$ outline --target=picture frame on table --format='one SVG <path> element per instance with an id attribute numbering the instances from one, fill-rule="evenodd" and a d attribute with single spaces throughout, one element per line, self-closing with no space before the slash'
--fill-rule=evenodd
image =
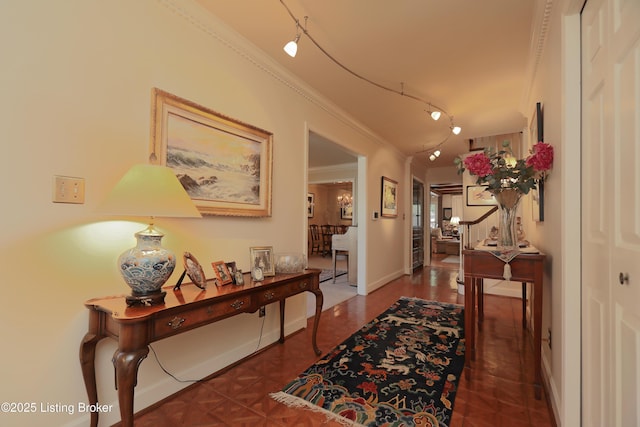
<path id="1" fill-rule="evenodd" d="M 232 279 L 232 283 L 235 284 L 236 284 L 236 275 L 237 269 L 235 260 L 230 262 L 225 262 L 226 265 L 230 275 Z"/>
<path id="2" fill-rule="evenodd" d="M 231 284 L 233 280 L 232 276 L 228 268 L 226 263 L 223 261 L 215 261 L 217 262 L 212 262 L 212 266 L 214 270 L 217 280 L 217 284 L 220 286 Z"/>
<path id="3" fill-rule="evenodd" d="M 398 215 L 398 183 L 396 181 L 382 175 L 381 182 L 381 217 L 396 218 Z"/>
<path id="4" fill-rule="evenodd" d="M 172 169 L 202 215 L 215 215 L 253 217 L 269 217 L 272 213 L 272 133 L 221 114 L 195 103 L 154 87 L 152 94 L 152 132 L 150 148 L 150 163 L 168 166 Z"/>
<path id="5" fill-rule="evenodd" d="M 184 252 L 183 257 L 183 263 L 185 270 L 185 272 L 194 284 L 198 287 L 202 289 L 206 289 L 206 277 L 201 265 L 195 257 L 189 252 Z M 179 288 L 179 284 L 175 285 Z"/>
<path id="6" fill-rule="evenodd" d="M 488 186 L 480 185 L 472 185 L 466 187 L 466 206 L 489 206 L 498 205 L 494 195 L 487 190 Z"/>
<path id="7" fill-rule="evenodd" d="M 251 269 L 258 268 L 262 271 L 262 275 L 265 277 L 274 276 L 275 274 L 275 266 L 273 248 L 272 246 L 261 246 L 259 247 L 250 247 L 250 261 Z"/>

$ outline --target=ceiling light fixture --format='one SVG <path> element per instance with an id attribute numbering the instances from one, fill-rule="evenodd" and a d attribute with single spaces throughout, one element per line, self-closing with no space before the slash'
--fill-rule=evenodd
<path id="1" fill-rule="evenodd" d="M 394 93 L 401 96 L 406 97 L 427 105 L 429 109 L 427 111 L 434 120 L 438 120 L 442 114 L 447 115 L 451 124 L 450 130 L 456 135 L 461 134 L 461 127 L 453 125 L 453 117 L 443 109 L 417 96 L 410 94 L 404 92 L 404 83 L 401 83 L 401 90 L 391 88 L 371 80 L 355 72 L 343 64 L 335 58 L 321 46 L 311 35 L 308 31 L 306 23 L 309 16 L 305 16 L 305 26 L 300 25 L 299 21 L 285 3 L 284 0 L 279 1 L 287 11 L 296 24 L 296 29 L 301 31 L 325 56 L 341 68 L 355 77 L 381 89 Z M 297 52 L 297 42 L 302 34 L 298 31 L 295 41 L 291 41 L 286 45 L 294 44 Z M 449 139 L 450 135 L 449 133 L 446 138 L 432 149 L 436 149 Z M 285 45 L 285 50 L 291 57 L 295 56 L 295 52 L 292 56 Z"/>
<path id="2" fill-rule="evenodd" d="M 287 43 L 284 47 L 284 51 L 290 56 L 294 58 L 296 56 L 298 47 L 297 43 L 299 42 L 301 35 L 300 29 L 301 27 L 299 22 L 296 18 L 295 24 L 296 22 L 296 34 L 295 38 Z M 305 29 L 306 27 L 306 22 L 308 17 L 305 15 Z"/>
<path id="3" fill-rule="evenodd" d="M 425 111 L 430 114 L 431 118 L 435 121 L 437 121 L 441 116 L 441 112 L 437 110 L 434 110 L 432 105 L 430 103 L 429 105 L 429 109 Z"/>

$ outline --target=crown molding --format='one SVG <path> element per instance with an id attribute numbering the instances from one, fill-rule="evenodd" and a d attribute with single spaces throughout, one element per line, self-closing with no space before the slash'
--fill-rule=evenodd
<path id="1" fill-rule="evenodd" d="M 550 20 L 554 3 L 554 0 L 537 0 L 534 4 L 535 8 L 533 17 L 531 37 L 529 50 L 526 82 L 521 102 L 521 110 L 528 115 L 529 102 L 531 91 L 534 85 L 541 59 L 543 55 L 549 30 Z"/>

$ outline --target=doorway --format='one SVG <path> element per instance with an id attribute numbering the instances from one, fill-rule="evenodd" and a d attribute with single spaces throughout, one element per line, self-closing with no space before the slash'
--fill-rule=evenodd
<path id="1" fill-rule="evenodd" d="M 425 207 L 424 206 L 424 184 L 415 178 L 414 177 L 413 182 L 412 213 L 412 269 L 415 270 L 423 267 L 424 263 L 425 248 L 424 225 L 425 221 L 424 216 Z"/>
<path id="2" fill-rule="evenodd" d="M 355 235 L 357 231 L 358 199 L 358 157 L 333 141 L 313 131 L 308 132 L 308 142 L 307 200 L 311 201 L 307 210 L 308 267 L 322 269 L 320 285 L 324 296 L 323 311 L 357 294 L 357 253 L 361 249 L 339 253 L 336 258 L 336 278 L 334 284 L 331 246 L 334 234 Z M 315 310 L 314 298 L 307 298 L 307 315 L 312 315 Z M 314 237 L 314 228 L 319 231 Z"/>

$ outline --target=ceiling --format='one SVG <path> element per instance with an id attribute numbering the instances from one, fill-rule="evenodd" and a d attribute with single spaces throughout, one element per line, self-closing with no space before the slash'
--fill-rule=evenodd
<path id="1" fill-rule="evenodd" d="M 433 166 L 450 166 L 455 155 L 468 151 L 468 139 L 521 131 L 527 125 L 522 105 L 527 94 L 531 64 L 532 28 L 535 0 L 492 0 L 472 1 L 448 0 L 195 0 L 280 64 L 406 155 L 412 155 Z M 306 31 L 317 43 L 341 64 L 365 79 L 354 76 L 323 54 L 304 33 L 301 37 L 297 56 L 291 59 L 283 50 L 284 44 L 295 37 L 297 27 L 282 1 L 303 26 L 307 15 Z M 436 123 L 426 113 L 429 103 L 446 111 L 463 131 L 457 136 L 450 132 L 450 122 L 444 115 Z M 428 153 L 447 140 L 439 147 L 443 154 L 434 162 L 427 161 Z M 366 79 L 386 88 L 381 89 Z"/>

